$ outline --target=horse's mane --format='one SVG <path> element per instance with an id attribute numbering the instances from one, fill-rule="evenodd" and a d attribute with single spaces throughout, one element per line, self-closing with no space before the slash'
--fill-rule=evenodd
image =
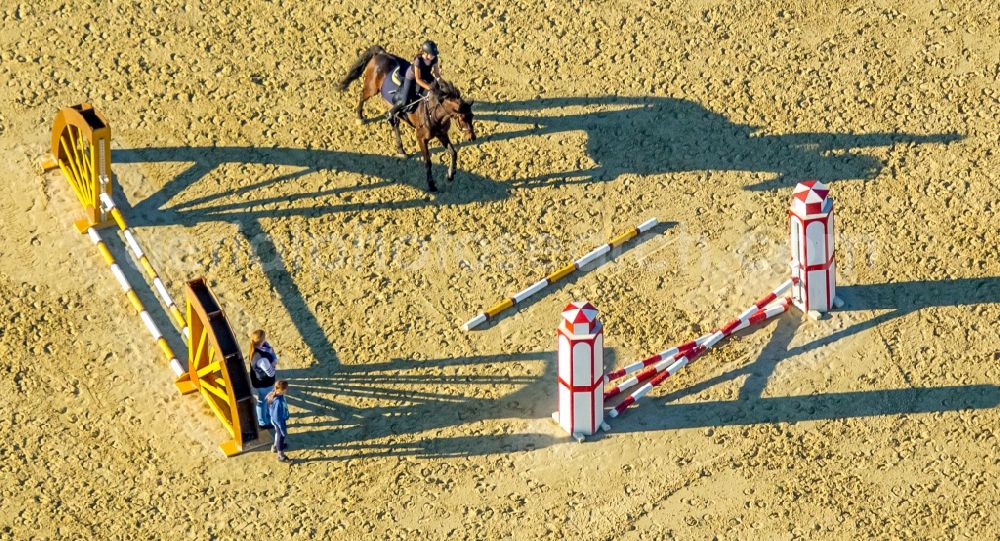
<path id="1" fill-rule="evenodd" d="M 453 99 L 461 101 L 461 96 L 459 90 L 450 82 L 439 78 L 432 87 L 432 93 L 436 101 L 440 103 L 448 99 Z"/>

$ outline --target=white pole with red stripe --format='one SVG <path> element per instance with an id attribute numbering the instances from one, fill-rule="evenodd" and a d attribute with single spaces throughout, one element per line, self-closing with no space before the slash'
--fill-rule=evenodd
<path id="1" fill-rule="evenodd" d="M 703 349 L 706 341 L 715 333 L 710 333 L 686 344 L 666 351 L 680 350 L 672 355 L 664 356 L 660 355 L 652 357 L 660 360 L 647 366 L 634 376 L 604 390 L 604 401 L 615 397 L 632 386 L 642 383 L 667 369 L 682 358 Z M 746 320 L 742 322 L 729 332 L 726 336 L 736 333 L 753 325 L 781 314 L 787 311 L 791 302 L 790 297 L 785 297 L 757 311 Z M 610 379 L 616 379 L 606 377 L 606 382 Z M 616 372 L 608 374 L 613 376 Z"/>
<path id="2" fill-rule="evenodd" d="M 604 410 L 603 393 L 603 327 L 598 318 L 598 311 L 589 302 L 579 301 L 568 304 L 562 312 L 562 321 L 557 329 L 558 345 L 558 411 L 552 415 L 560 426 L 578 441 L 606 426 L 603 421 Z"/>
<path id="3" fill-rule="evenodd" d="M 741 325 L 748 322 L 753 315 L 763 309 L 786 291 L 792 287 L 792 280 L 788 279 L 769 293 L 759 299 L 751 306 L 742 312 L 739 316 L 711 334 L 703 343 L 683 353 L 651 380 L 633 393 L 608 413 L 612 418 L 617 417 L 631 405 L 678 370 L 731 334 Z M 783 302 L 778 305 L 783 307 L 781 313 L 788 309 L 788 303 Z M 653 371 L 647 374 L 652 375 Z"/>

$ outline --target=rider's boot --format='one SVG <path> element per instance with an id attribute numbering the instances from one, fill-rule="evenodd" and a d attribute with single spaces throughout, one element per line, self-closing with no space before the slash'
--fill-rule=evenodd
<path id="1" fill-rule="evenodd" d="M 398 115 L 405 107 L 405 100 L 401 100 L 396 102 L 393 106 L 388 112 L 386 116 L 387 120 L 391 123 L 393 123 Z"/>

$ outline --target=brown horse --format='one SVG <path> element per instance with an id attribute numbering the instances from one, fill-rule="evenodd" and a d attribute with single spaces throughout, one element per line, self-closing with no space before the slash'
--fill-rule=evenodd
<path id="1" fill-rule="evenodd" d="M 452 156 L 446 179 L 449 185 L 453 180 L 457 163 L 457 149 L 448 136 L 451 120 L 455 121 L 460 131 L 471 141 L 477 139 L 473 124 L 472 101 L 465 102 L 458 91 L 449 81 L 437 80 L 424 98 L 402 115 L 403 120 L 415 129 L 416 141 L 424 158 L 428 188 L 432 192 L 438 191 L 431 173 L 431 159 L 427 142 L 436 137 Z M 363 110 L 364 103 L 374 95 L 381 94 L 386 105 L 391 107 L 390 98 L 383 93 L 383 82 L 399 67 L 403 72 L 408 65 L 404 59 L 388 53 L 381 47 L 376 45 L 363 52 L 341 81 L 339 87 L 341 91 L 346 91 L 351 82 L 364 75 L 363 85 L 356 111 L 359 123 L 364 121 Z M 395 137 L 398 153 L 404 156 L 398 121 L 390 121 Z"/>

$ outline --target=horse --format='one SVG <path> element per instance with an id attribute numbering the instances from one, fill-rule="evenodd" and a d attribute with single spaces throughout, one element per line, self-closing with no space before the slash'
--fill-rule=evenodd
<path id="1" fill-rule="evenodd" d="M 473 121 L 472 101 L 464 101 L 456 87 L 448 81 L 437 80 L 425 97 L 420 99 L 415 107 L 411 106 L 402 115 L 402 120 L 414 128 L 417 142 L 424 159 L 429 192 L 438 191 L 431 172 L 431 158 L 427 143 L 435 137 L 450 152 L 451 160 L 446 179 L 449 185 L 453 180 L 457 163 L 457 149 L 447 134 L 453 119 L 468 141 L 475 141 L 476 137 Z M 339 91 L 346 91 L 351 82 L 364 75 L 362 90 L 356 110 L 358 123 L 364 123 L 363 109 L 364 103 L 375 94 L 381 94 L 386 105 L 391 108 L 392 104 L 383 87 L 387 77 L 392 82 L 391 76 L 397 68 L 402 75 L 410 64 L 402 58 L 386 52 L 381 46 L 375 45 L 363 52 L 339 83 Z M 397 153 L 405 156 L 399 129 L 399 121 L 390 121 L 395 137 Z"/>

